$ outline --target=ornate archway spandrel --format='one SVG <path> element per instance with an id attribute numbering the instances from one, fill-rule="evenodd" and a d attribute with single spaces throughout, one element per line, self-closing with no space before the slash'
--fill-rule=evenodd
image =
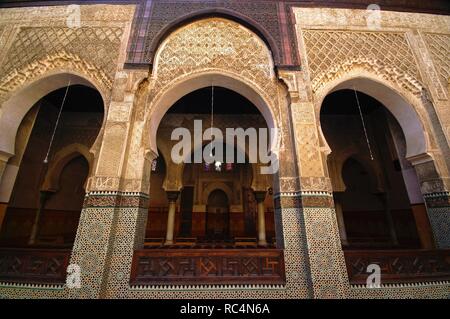
<path id="1" fill-rule="evenodd" d="M 46 64 L 54 64 L 56 68 L 64 66 L 62 60 L 72 59 L 82 61 L 86 61 L 84 67 L 97 70 L 109 80 L 104 83 L 110 87 L 115 72 L 121 44 L 123 39 L 124 31 L 123 26 L 89 26 L 77 28 L 70 28 L 66 26 L 41 26 L 37 27 L 24 25 L 17 28 L 17 32 L 0 67 L 0 74 L 6 76 L 16 70 L 22 70 L 27 68 L 27 66 L 34 65 L 38 69 L 42 68 L 46 70 Z M 43 64 L 35 65 L 40 61 L 48 61 Z M 52 59 L 48 57 L 59 57 L 59 59 Z"/>
<path id="2" fill-rule="evenodd" d="M 112 81 L 109 76 L 95 66 L 82 59 L 78 56 L 64 51 L 59 52 L 48 56 L 38 61 L 34 61 L 28 64 L 21 70 L 14 69 L 0 79 L 0 100 L 7 100 L 8 96 L 25 84 L 31 81 L 35 80 L 48 74 L 69 72 L 74 73 L 78 73 L 86 77 L 96 85 L 102 93 L 103 96 L 107 96 L 112 86 Z"/>
<path id="3" fill-rule="evenodd" d="M 304 39 L 313 89 L 316 93 L 329 82 L 335 80 L 356 69 L 374 74 L 381 78 L 394 84 L 403 90 L 419 96 L 422 88 L 422 79 L 413 53 L 404 32 L 345 31 L 335 30 L 303 30 Z"/>
<path id="4" fill-rule="evenodd" d="M 262 92 L 268 100 L 275 104 L 277 95 L 277 88 L 274 67 L 270 52 L 265 43 L 253 32 L 233 21 L 221 18 L 209 18 L 193 22 L 172 33 L 161 45 L 156 56 L 155 65 L 153 76 L 155 83 L 152 91 L 155 98 L 164 92 L 168 86 L 184 77 L 201 72 L 222 72 L 232 74 L 236 77 L 244 79 Z"/>

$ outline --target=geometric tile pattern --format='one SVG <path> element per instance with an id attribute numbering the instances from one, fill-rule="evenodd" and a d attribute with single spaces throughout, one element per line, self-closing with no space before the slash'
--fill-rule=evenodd
<path id="1" fill-rule="evenodd" d="M 428 208 L 427 210 L 431 226 L 433 230 L 434 239 L 439 249 L 440 248 L 450 248 L 450 205 L 445 207 L 435 208 Z"/>
<path id="2" fill-rule="evenodd" d="M 104 280 L 106 273 L 105 264 L 109 251 L 108 243 L 110 242 L 110 236 L 114 230 L 113 225 L 116 208 L 85 208 L 82 211 L 77 232 L 76 240 L 74 245 L 71 259 L 71 263 L 79 265 L 81 269 L 81 289 L 72 289 L 66 288 L 66 292 L 69 298 L 95 298 L 99 296 L 101 285 Z"/>
<path id="3" fill-rule="evenodd" d="M 395 285 L 378 288 L 358 288 L 356 287 L 351 289 L 348 298 L 357 299 L 433 299 L 450 298 L 450 283 L 434 283 L 436 284 L 414 285 L 410 286 L 404 285 Z"/>
<path id="4" fill-rule="evenodd" d="M 439 193 L 429 193 L 424 195 L 425 203 L 426 203 L 428 216 L 433 233 L 434 239 L 436 243 L 438 248 L 450 248 L 450 192 L 441 192 Z"/>
<path id="5" fill-rule="evenodd" d="M 342 298 L 348 294 L 348 282 L 344 257 L 341 245 L 334 208 L 311 208 L 303 207 L 306 229 L 311 275 L 314 287 L 314 298 Z"/>

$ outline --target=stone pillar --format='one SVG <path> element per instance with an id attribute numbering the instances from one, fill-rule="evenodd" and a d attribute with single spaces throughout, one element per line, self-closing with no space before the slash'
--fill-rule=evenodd
<path id="1" fill-rule="evenodd" d="M 141 71 L 118 71 L 115 78 L 108 110 L 108 116 L 103 126 L 103 132 L 92 173 L 88 180 L 85 198 L 70 263 L 78 265 L 81 269 L 81 289 L 67 289 L 66 293 L 71 298 L 105 298 L 113 295 L 118 291 L 109 291 L 111 286 L 119 287 L 118 283 L 128 281 L 121 276 L 128 276 L 131 266 L 134 250 L 142 248 L 148 211 L 149 182 L 151 171 L 151 158 L 146 155 L 150 152 L 141 145 L 143 126 L 143 120 L 131 120 L 142 114 L 136 102 L 138 85 L 142 78 Z"/>
<path id="2" fill-rule="evenodd" d="M 266 236 L 265 217 L 265 210 L 264 201 L 266 197 L 266 192 L 264 191 L 258 191 L 256 192 L 255 193 L 255 197 L 257 202 L 258 224 L 258 245 L 261 246 L 267 246 Z"/>
<path id="3" fill-rule="evenodd" d="M 448 109 L 450 96 L 448 94 L 448 78 L 440 78 L 437 62 L 433 57 L 433 51 L 438 49 L 427 45 L 428 37 L 420 31 L 407 33 L 411 47 L 415 53 L 424 83 L 421 98 L 423 107 L 428 113 L 432 126 L 425 132 L 432 137 L 437 145 L 431 148 L 437 149 L 432 152 L 433 159 L 427 154 L 420 155 L 410 160 L 416 170 L 421 186 L 421 191 L 423 195 L 433 235 L 421 237 L 422 244 L 427 242 L 433 236 L 436 248 L 450 248 L 450 149 L 449 145 L 450 137 L 450 119 Z M 423 215 L 419 213 L 419 220 L 425 220 Z M 426 230 L 426 221 L 424 229 Z"/>
<path id="4" fill-rule="evenodd" d="M 165 245 L 172 245 L 174 241 L 175 216 L 176 210 L 176 202 L 178 198 L 180 192 L 176 191 L 167 191 L 166 193 L 168 198 L 169 204 L 169 209 L 167 223 L 167 227 Z"/>
<path id="5" fill-rule="evenodd" d="M 296 156 L 296 164 L 298 168 L 300 185 L 300 192 L 297 193 L 300 209 L 299 213 L 304 221 L 303 227 L 298 230 L 306 237 L 309 266 L 308 270 L 312 281 L 313 298 L 341 298 L 347 294 L 348 282 L 344 257 L 341 243 L 339 239 L 339 229 L 333 202 L 331 185 L 326 168 L 325 148 L 321 147 L 318 124 L 316 118 L 310 83 L 306 73 L 287 72 L 279 74 L 288 86 L 290 101 L 290 113 L 292 120 L 292 136 L 295 136 L 294 148 Z"/>
<path id="6" fill-rule="evenodd" d="M 348 241 L 346 231 L 344 218 L 343 214 L 342 203 L 342 193 L 335 192 L 334 195 L 334 199 L 335 207 L 337 222 L 338 224 L 340 237 L 342 246 L 346 246 L 348 245 Z"/>
<path id="7" fill-rule="evenodd" d="M 6 211 L 12 193 L 21 162 L 27 146 L 39 109 L 37 105 L 30 110 L 28 112 L 22 120 L 16 135 L 14 154 L 11 153 L 4 150 L 0 150 L 0 230 L 6 213 Z M 0 141 L 2 135 L 0 127 Z"/>

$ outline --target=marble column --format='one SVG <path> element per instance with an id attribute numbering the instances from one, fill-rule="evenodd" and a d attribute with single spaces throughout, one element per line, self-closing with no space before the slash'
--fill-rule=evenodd
<path id="1" fill-rule="evenodd" d="M 174 234 L 175 218 L 176 208 L 176 202 L 178 198 L 180 192 L 174 191 L 169 191 L 167 192 L 166 193 L 168 198 L 169 204 L 169 210 L 168 214 L 167 227 L 165 245 L 171 245 L 173 244 Z"/>
<path id="2" fill-rule="evenodd" d="M 255 197 L 257 202 L 258 222 L 258 245 L 261 246 L 267 246 L 266 236 L 265 219 L 265 210 L 264 201 L 266 197 L 266 192 L 264 191 L 257 191 L 259 192 L 255 192 Z"/>

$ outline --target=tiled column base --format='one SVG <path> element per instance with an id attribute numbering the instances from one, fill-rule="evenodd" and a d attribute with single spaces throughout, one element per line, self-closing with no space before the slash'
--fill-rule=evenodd
<path id="1" fill-rule="evenodd" d="M 112 254 L 110 262 L 108 266 L 108 272 L 107 287 L 105 293 L 105 298 L 127 298 L 129 291 L 129 286 L 134 249 L 141 249 L 143 245 L 145 233 L 145 229 L 147 222 L 148 208 L 144 207 L 124 207 L 117 209 L 118 213 L 117 225 L 115 230 L 114 241 L 112 245 Z"/>
<path id="2" fill-rule="evenodd" d="M 345 298 L 348 294 L 349 287 L 345 262 L 340 240 L 338 226 L 333 201 L 332 194 L 325 192 L 301 192 L 301 202 L 305 221 L 312 280 L 314 288 L 314 298 Z"/>
<path id="3" fill-rule="evenodd" d="M 145 196 L 140 196 L 133 193 L 105 192 L 88 194 L 85 200 L 85 206 L 81 214 L 77 235 L 70 263 L 79 265 L 81 269 L 81 289 L 67 289 L 68 296 L 72 298 L 100 298 L 105 296 L 106 285 L 108 276 L 111 272 L 110 268 L 113 263 L 113 244 L 121 234 L 120 223 L 122 219 L 127 218 L 123 213 L 126 207 L 136 207 L 143 206 L 142 202 L 146 200 Z"/>
<path id="4" fill-rule="evenodd" d="M 275 216 L 277 243 L 278 248 L 284 248 L 286 273 L 286 279 L 287 281 L 286 288 L 293 290 L 290 294 L 294 297 L 297 289 L 301 298 L 313 298 L 312 284 L 310 275 L 308 251 L 305 228 L 305 221 L 301 209 L 299 199 L 296 193 L 283 193 L 274 196 L 275 200 Z"/>
<path id="5" fill-rule="evenodd" d="M 450 192 L 443 192 L 441 193 L 433 193 L 424 195 L 425 200 L 427 207 L 428 214 L 435 242 L 437 248 L 450 248 Z"/>

